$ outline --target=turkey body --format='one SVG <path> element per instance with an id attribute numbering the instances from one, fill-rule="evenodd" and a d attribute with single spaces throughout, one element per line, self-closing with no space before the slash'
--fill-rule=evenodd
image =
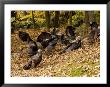
<path id="1" fill-rule="evenodd" d="M 67 39 L 64 35 L 63 33 L 61 36 L 61 43 L 66 45 L 70 44 L 69 39 Z"/>
<path id="2" fill-rule="evenodd" d="M 27 70 L 31 68 L 36 68 L 37 65 L 41 62 L 42 58 L 42 50 L 40 49 L 38 49 L 38 51 L 35 55 L 31 56 L 31 58 L 29 60 L 23 67 L 24 70 Z"/>
<path id="3" fill-rule="evenodd" d="M 51 34 L 46 32 L 42 32 L 39 36 L 38 35 L 37 42 L 40 42 L 44 49 L 48 46 L 49 43 L 51 38 Z"/>
<path id="4" fill-rule="evenodd" d="M 19 31 L 18 36 L 19 34 L 19 37 L 23 42 L 29 40 L 27 39 L 31 39 L 30 38 L 29 34 L 25 32 Z"/>
<path id="5" fill-rule="evenodd" d="M 24 70 L 27 70 L 31 68 L 32 66 L 32 60 L 31 59 L 27 62 L 29 63 L 26 63 L 23 67 Z"/>
<path id="6" fill-rule="evenodd" d="M 39 48 L 37 54 L 31 57 L 33 62 L 33 68 L 34 68 L 41 62 L 42 58 L 42 50 L 40 49 Z"/>
<path id="7" fill-rule="evenodd" d="M 79 36 L 76 38 L 77 39 L 73 41 L 75 42 L 70 43 L 67 47 L 66 46 L 60 54 L 70 51 L 72 51 L 78 49 L 80 46 L 81 48 L 81 37 Z"/>
<path id="8" fill-rule="evenodd" d="M 57 38 L 55 39 L 50 42 L 49 43 L 47 47 L 46 48 L 48 52 L 51 52 L 54 47 L 56 46 L 58 39 Z"/>
<path id="9" fill-rule="evenodd" d="M 36 54 L 38 49 L 37 44 L 36 46 L 36 42 L 32 41 L 29 41 L 28 46 L 29 46 L 28 49 L 28 54 L 30 57 Z"/>
<path id="10" fill-rule="evenodd" d="M 70 38 L 75 38 L 75 28 L 74 28 L 71 26 L 67 26 L 65 32 L 67 37 Z"/>

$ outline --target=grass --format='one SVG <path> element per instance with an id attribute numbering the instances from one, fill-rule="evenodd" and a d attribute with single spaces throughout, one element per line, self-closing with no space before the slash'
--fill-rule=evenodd
<path id="1" fill-rule="evenodd" d="M 79 77 L 79 76 L 83 75 L 83 69 L 82 68 L 78 68 L 76 69 L 72 69 L 70 73 L 70 76 L 73 76 L 71 77 L 75 76 Z"/>

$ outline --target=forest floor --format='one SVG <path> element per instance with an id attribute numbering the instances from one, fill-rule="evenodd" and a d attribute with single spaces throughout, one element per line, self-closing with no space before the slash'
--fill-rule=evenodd
<path id="1" fill-rule="evenodd" d="M 24 77 L 37 77 L 41 76 L 52 77 L 99 77 L 100 75 L 100 44 L 98 43 L 93 44 L 95 45 L 87 45 L 82 48 L 80 48 L 76 50 L 70 52 L 62 53 L 64 54 L 59 54 L 59 53 L 63 47 L 60 43 L 57 44 L 55 48 L 56 49 L 53 49 L 51 54 L 49 56 L 48 54 L 45 50 L 43 53 L 43 55 L 41 63 L 35 68 L 34 69 L 24 70 L 23 69 L 24 64 L 29 60 L 29 57 L 27 55 L 27 51 L 26 53 L 27 48 L 26 43 L 22 42 L 19 38 L 17 33 L 19 32 L 17 30 L 15 33 L 11 35 L 11 76 L 13 77 L 17 76 Z M 35 40 L 35 36 L 36 37 L 43 31 L 39 30 L 30 29 L 26 29 L 22 31 L 24 31 L 28 32 L 32 39 Z"/>

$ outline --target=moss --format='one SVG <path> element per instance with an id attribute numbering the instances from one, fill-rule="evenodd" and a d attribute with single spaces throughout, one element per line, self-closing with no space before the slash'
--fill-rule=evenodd
<path id="1" fill-rule="evenodd" d="M 80 76 L 84 74 L 82 73 L 84 73 L 82 68 L 78 68 L 76 69 L 72 69 L 70 73 L 70 76 Z"/>

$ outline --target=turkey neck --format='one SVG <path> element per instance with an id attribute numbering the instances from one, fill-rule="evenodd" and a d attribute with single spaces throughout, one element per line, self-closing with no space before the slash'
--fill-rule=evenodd
<path id="1" fill-rule="evenodd" d="M 30 41 L 34 41 L 30 38 L 28 38 L 27 41 L 28 45 Z"/>

